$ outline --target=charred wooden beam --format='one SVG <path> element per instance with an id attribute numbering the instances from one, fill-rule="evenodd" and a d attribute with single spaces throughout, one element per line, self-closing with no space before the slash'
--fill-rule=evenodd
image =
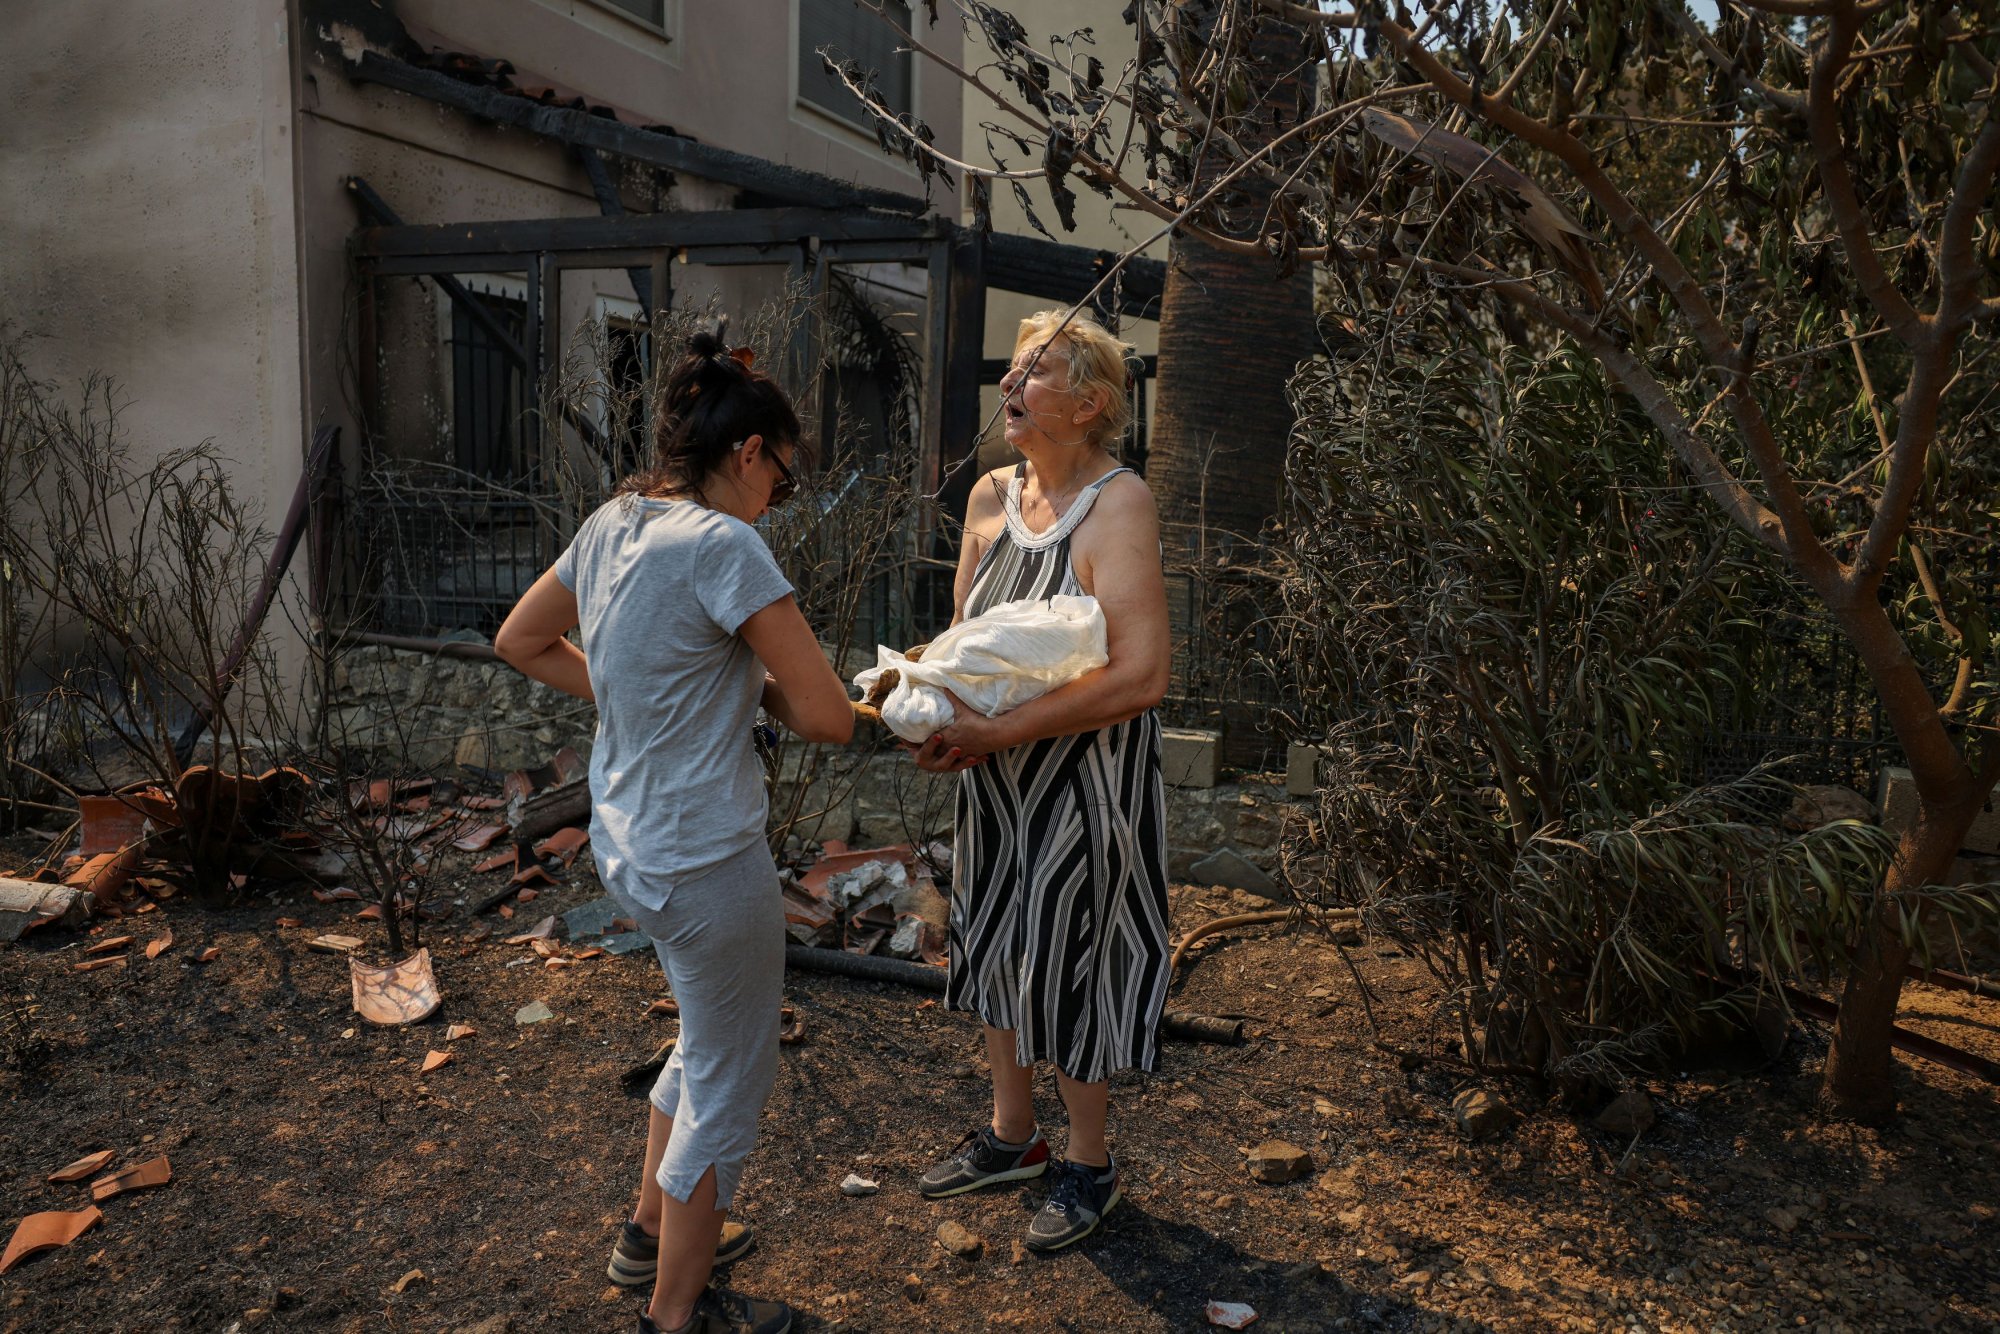
<path id="1" fill-rule="evenodd" d="M 980 426 L 980 374 L 983 362 L 986 315 L 986 233 L 960 228 L 950 241 L 942 405 L 939 426 L 941 477 L 934 485 L 944 510 L 959 522 L 964 517 L 972 484 L 977 480 L 977 465 L 968 457 L 977 451 Z"/>
<path id="2" fill-rule="evenodd" d="M 987 238 L 985 262 L 988 286 L 1068 304 L 1082 301 L 1118 258 L 1115 252 L 1065 244 L 1038 238 L 993 232 Z M 1099 309 L 1115 309 L 1119 315 L 1158 319 L 1167 268 L 1163 261 L 1135 257 L 1127 262 L 1117 279 L 1098 298 Z"/>
<path id="3" fill-rule="evenodd" d="M 598 252 L 746 246 L 789 247 L 804 239 L 929 241 L 948 234 L 952 224 L 941 218 L 913 219 L 846 213 L 819 207 L 635 214 L 612 217 L 580 217 L 364 228 L 355 234 L 351 246 L 357 258 L 369 260 L 420 257 L 449 262 L 459 256 L 499 256 L 562 252 L 575 256 Z"/>
<path id="4" fill-rule="evenodd" d="M 476 324 L 524 371 L 529 367 L 528 355 L 515 335 L 483 301 L 449 273 L 427 273 L 442 292 Z M 365 179 L 351 175 L 344 183 L 372 227 L 399 229 L 405 226 L 402 219 Z"/>
<path id="5" fill-rule="evenodd" d="M 881 209 L 913 216 L 924 212 L 927 201 L 902 193 L 863 186 L 702 143 L 685 137 L 639 127 L 577 109 L 545 105 L 511 93 L 470 83 L 366 51 L 347 71 L 356 82 L 380 85 L 448 106 L 492 123 L 520 128 L 572 146 L 586 146 L 653 166 L 686 173 L 781 200 L 831 207 Z"/>
<path id="6" fill-rule="evenodd" d="M 606 217 L 623 216 L 627 211 L 600 153 L 592 147 L 580 145 L 572 148 L 584 168 L 598 202 L 601 215 Z M 652 275 L 649 267 L 635 266 L 627 267 L 627 275 L 644 317 L 649 320 L 654 316 Z"/>

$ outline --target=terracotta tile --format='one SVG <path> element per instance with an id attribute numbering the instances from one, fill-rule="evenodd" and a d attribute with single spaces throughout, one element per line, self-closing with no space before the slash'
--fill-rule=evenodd
<path id="1" fill-rule="evenodd" d="M 100 1203 L 119 1194 L 166 1185 L 171 1179 L 171 1171 L 167 1157 L 162 1155 L 145 1162 L 130 1166 L 92 1182 L 91 1186 L 94 1202 Z"/>
<path id="2" fill-rule="evenodd" d="M 516 851 L 511 847 L 504 852 L 485 859 L 472 868 L 474 873 L 485 873 L 513 865 L 516 859 Z"/>
<path id="3" fill-rule="evenodd" d="M 602 949 L 597 947 L 589 947 L 575 953 L 573 957 L 577 960 L 586 960 L 605 956 L 606 952 Z"/>
<path id="4" fill-rule="evenodd" d="M 88 858 L 65 878 L 64 883 L 73 888 L 83 889 L 103 899 L 116 896 L 131 878 L 139 859 L 139 845 L 136 844 L 121 851 L 104 853 Z"/>
<path id="5" fill-rule="evenodd" d="M 467 810 L 481 812 L 504 810 L 508 804 L 504 798 L 486 795 L 465 796 L 461 801 L 461 805 Z"/>
<path id="6" fill-rule="evenodd" d="M 453 1053 L 448 1051 L 430 1050 L 426 1054 L 420 1069 L 420 1073 L 428 1074 L 454 1060 Z"/>
<path id="7" fill-rule="evenodd" d="M 477 1030 L 469 1024 L 452 1024 L 446 1030 L 445 1039 L 447 1043 L 471 1036 L 476 1036 Z"/>
<path id="8" fill-rule="evenodd" d="M 382 906 L 378 903 L 371 903 L 362 908 L 356 915 L 357 920 L 374 921 L 382 920 L 384 916 Z"/>
<path id="9" fill-rule="evenodd" d="M 555 969 L 564 969 L 573 966 L 574 961 L 565 957 L 556 956 L 544 958 L 544 968 Z"/>
<path id="10" fill-rule="evenodd" d="M 111 968 L 125 968 L 129 961 L 127 956 L 119 956 L 84 960 L 73 965 L 73 972 L 88 972 Z"/>
<path id="11" fill-rule="evenodd" d="M 280 928 L 290 929 L 299 927 L 303 925 L 302 920 L 294 917 L 285 916 L 275 919 L 274 925 Z"/>
<path id="12" fill-rule="evenodd" d="M 517 903 L 525 904 L 533 902 L 539 895 L 539 891 L 532 888 L 523 888 L 515 896 Z"/>
<path id="13" fill-rule="evenodd" d="M 196 957 L 196 962 L 202 964 L 211 963 L 221 956 L 222 950 L 217 946 L 212 946 L 204 949 Z"/>
<path id="14" fill-rule="evenodd" d="M 146 811 L 118 796 L 82 796 L 78 798 L 80 822 L 80 851 L 87 857 L 116 852 L 136 842 L 145 834 Z"/>
<path id="15" fill-rule="evenodd" d="M 107 1149 L 88 1154 L 51 1174 L 45 1179 L 50 1182 L 70 1182 L 79 1180 L 100 1170 L 115 1157 L 115 1150 Z"/>
<path id="16" fill-rule="evenodd" d="M 590 841 L 587 829 L 571 827 L 559 830 L 535 846 L 534 852 L 539 856 L 552 856 L 560 858 L 565 868 L 573 863 L 580 851 Z"/>
<path id="17" fill-rule="evenodd" d="M 478 827 L 453 840 L 452 846 L 462 851 L 471 852 L 483 851 L 508 831 L 507 826 L 502 824 L 487 824 Z"/>
<path id="18" fill-rule="evenodd" d="M 554 915 L 547 915 L 529 930 L 507 938 L 504 943 L 511 945 L 526 943 L 533 940 L 553 940 L 556 928 L 556 919 Z"/>
<path id="19" fill-rule="evenodd" d="M 309 942 L 309 948 L 320 952 L 346 954 L 360 948 L 364 943 L 360 938 L 330 933 L 321 935 Z"/>
<path id="20" fill-rule="evenodd" d="M 67 1245 L 95 1225 L 103 1216 L 95 1206 L 74 1212 L 54 1211 L 31 1214 L 20 1221 L 0 1257 L 0 1274 L 7 1273 L 28 1257 L 41 1251 Z"/>
<path id="21" fill-rule="evenodd" d="M 512 878 L 512 883 L 524 886 L 538 884 L 554 885 L 559 883 L 543 868 L 537 864 L 532 864 L 519 870 Z"/>
<path id="22" fill-rule="evenodd" d="M 87 955 L 101 955 L 124 949 L 132 943 L 134 936 L 122 935 L 104 939 L 89 946 L 83 951 Z"/>
<path id="23" fill-rule="evenodd" d="M 144 950 L 146 956 L 149 960 L 155 959 L 173 944 L 174 940 L 173 932 L 169 928 L 164 934 L 147 943 Z"/>

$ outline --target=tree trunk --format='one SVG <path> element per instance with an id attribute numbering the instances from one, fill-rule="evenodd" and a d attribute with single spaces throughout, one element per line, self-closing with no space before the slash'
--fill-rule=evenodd
<path id="1" fill-rule="evenodd" d="M 1172 238 L 1159 327 L 1159 376 L 1146 474 L 1169 530 L 1168 550 L 1180 554 L 1173 532 L 1204 517 L 1211 532 L 1210 555 L 1220 543 L 1252 539 L 1277 509 L 1293 416 L 1285 388 L 1298 362 L 1313 351 L 1315 332 L 1311 266 L 1281 277 L 1275 258 L 1228 254 L 1176 235 Z M 1270 77 L 1256 80 L 1269 105 L 1288 117 L 1296 98 L 1301 39 L 1298 29 L 1272 22 L 1250 40 L 1250 59 Z M 1273 190 L 1260 178 L 1246 174 L 1244 188 L 1227 200 L 1229 215 L 1243 225 L 1263 216 Z M 1198 190 L 1228 170 L 1232 156 L 1219 146 L 1202 162 Z M 1260 117 L 1253 132 L 1240 136 L 1247 147 L 1262 146 L 1278 133 L 1267 117 Z"/>
<path id="2" fill-rule="evenodd" d="M 1884 883 L 1885 902 L 1879 907 L 1846 977 L 1823 1078 L 1821 1102 L 1830 1113 L 1865 1124 L 1882 1125 L 1895 1118 L 1896 1104 L 1891 1036 L 1911 949 L 1904 941 L 1892 899 L 1901 890 L 1939 882 L 1946 877 L 1986 794 L 1968 779 L 1954 799 L 1940 802 L 1921 796 L 1916 819 L 1903 836 Z"/>
<path id="3" fill-rule="evenodd" d="M 1294 420 L 1285 387 L 1299 360 L 1309 353 L 1314 330 L 1311 277 L 1306 271 L 1277 281 L 1271 260 L 1228 255 L 1176 237 L 1172 243 L 1159 332 L 1160 375 L 1147 472 L 1167 524 L 1188 529 L 1203 521 L 1211 532 L 1210 553 L 1226 555 L 1234 540 L 1251 540 L 1276 512 L 1281 491 L 1287 443 Z"/>

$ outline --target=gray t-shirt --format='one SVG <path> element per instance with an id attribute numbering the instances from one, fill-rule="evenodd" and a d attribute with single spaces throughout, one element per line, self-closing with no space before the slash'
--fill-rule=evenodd
<path id="1" fill-rule="evenodd" d="M 752 526 L 693 502 L 621 496 L 592 513 L 554 567 L 557 578 L 577 595 L 583 646 L 599 716 L 591 764 L 593 851 L 601 876 L 648 909 L 662 908 L 675 883 L 737 854 L 765 835 L 766 797 L 751 732 L 764 684 L 764 666 L 736 632 L 747 618 L 793 592 L 765 542 Z"/>

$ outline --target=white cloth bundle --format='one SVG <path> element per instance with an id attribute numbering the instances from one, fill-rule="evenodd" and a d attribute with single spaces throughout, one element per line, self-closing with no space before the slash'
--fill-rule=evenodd
<path id="1" fill-rule="evenodd" d="M 893 669 L 901 678 L 879 706 L 884 723 L 904 740 L 919 744 L 954 721 L 953 707 L 938 687 L 948 688 L 974 710 L 992 718 L 1109 662 L 1104 615 L 1093 596 L 1060 596 L 1003 603 L 947 629 L 923 650 L 921 662 L 879 645 L 877 665 L 856 675 L 855 684 L 866 695 L 884 674 Z"/>

